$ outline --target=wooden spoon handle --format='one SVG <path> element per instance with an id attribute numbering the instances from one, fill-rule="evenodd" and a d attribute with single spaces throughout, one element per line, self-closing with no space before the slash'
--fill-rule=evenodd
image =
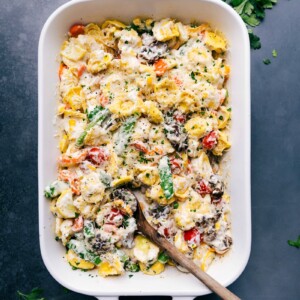
<path id="1" fill-rule="evenodd" d="M 160 235 L 151 227 L 151 229 L 147 226 L 138 226 L 140 231 L 147 236 L 154 242 L 166 250 L 170 257 L 190 272 L 202 282 L 210 289 L 218 295 L 223 299 L 228 300 L 239 300 L 241 299 L 220 284 L 210 276 L 199 268 L 194 262 L 189 259 L 183 254 L 173 245 L 170 242 Z"/>

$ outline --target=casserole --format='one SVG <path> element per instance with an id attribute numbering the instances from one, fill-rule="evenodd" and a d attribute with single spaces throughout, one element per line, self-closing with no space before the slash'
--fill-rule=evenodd
<path id="1" fill-rule="evenodd" d="M 225 286 L 233 282 L 241 273 L 246 265 L 250 252 L 251 237 L 250 202 L 250 73 L 249 44 L 247 31 L 241 19 L 230 7 L 218 0 L 194 0 L 182 1 L 178 0 L 154 1 L 148 2 L 141 0 L 101 0 L 89 0 L 87 1 L 72 1 L 62 6 L 51 15 L 44 26 L 41 34 L 39 46 L 39 201 L 40 243 L 43 260 L 49 271 L 56 280 L 69 289 L 85 294 L 97 296 L 116 297 L 120 295 L 169 295 L 181 297 L 198 296 L 211 292 L 189 274 L 180 273 L 173 268 L 168 270 L 160 276 L 152 277 L 150 286 L 148 277 L 143 274 L 137 274 L 131 279 L 125 276 L 113 278 L 103 279 L 96 277 L 92 278 L 86 273 L 72 271 L 64 260 L 64 249 L 54 240 L 53 227 L 53 219 L 43 194 L 44 186 L 54 178 L 56 173 L 56 159 L 58 155 L 57 142 L 54 136 L 56 130 L 53 124 L 56 106 L 54 100 L 57 88 L 57 78 L 56 71 L 58 67 L 57 55 L 70 25 L 79 22 L 86 23 L 103 21 L 108 18 L 117 19 L 128 21 L 137 16 L 147 16 L 159 19 L 166 17 L 174 17 L 186 23 L 195 20 L 209 23 L 213 27 L 223 32 L 229 43 L 230 47 L 228 61 L 232 68 L 231 77 L 227 85 L 229 90 L 233 115 L 231 138 L 232 143 L 230 173 L 230 186 L 232 218 L 232 233 L 234 241 L 233 249 L 223 258 L 212 265 L 208 273 Z M 115 10 L 122 5 L 127 8 L 121 13 Z M 176 282 L 181 283 L 174 287 Z"/>

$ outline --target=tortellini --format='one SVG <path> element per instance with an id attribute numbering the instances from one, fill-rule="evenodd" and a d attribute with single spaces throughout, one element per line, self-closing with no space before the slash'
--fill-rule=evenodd
<path id="1" fill-rule="evenodd" d="M 181 252 L 205 272 L 217 255 L 223 255 L 232 246 L 230 211 L 230 202 L 226 184 L 222 158 L 230 147 L 230 127 L 231 115 L 230 100 L 226 86 L 231 70 L 226 60 L 227 42 L 220 32 L 216 32 L 207 24 L 196 25 L 188 24 L 169 18 L 158 20 L 137 18 L 127 24 L 114 20 L 107 20 L 100 24 L 74 24 L 68 33 L 68 39 L 62 44 L 58 72 L 59 86 L 57 114 L 56 120 L 59 156 L 57 163 L 58 177 L 45 188 L 45 196 L 49 199 L 51 212 L 55 217 L 54 235 L 67 249 L 65 258 L 72 268 L 86 271 L 95 269 L 101 277 L 122 275 L 126 272 L 141 272 L 147 275 L 158 275 L 171 266 L 181 267 L 172 261 L 166 252 L 148 238 L 139 233 L 135 215 L 139 204 L 147 220 L 159 234 L 167 239 Z M 140 192 L 144 195 L 137 201 Z"/>

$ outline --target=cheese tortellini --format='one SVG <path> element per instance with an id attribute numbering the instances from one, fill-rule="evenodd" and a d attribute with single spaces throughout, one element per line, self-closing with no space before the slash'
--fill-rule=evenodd
<path id="1" fill-rule="evenodd" d="M 129 25 L 116 20 L 107 20 L 101 24 L 76 24 L 70 28 L 68 39 L 63 43 L 60 51 L 59 82 L 59 100 L 56 122 L 59 142 L 58 177 L 45 188 L 45 197 L 50 199 L 50 209 L 55 217 L 55 236 L 67 249 L 65 258 L 73 269 L 90 270 L 95 269 L 101 277 L 118 276 L 128 272 L 142 272 L 146 275 L 157 275 L 174 266 L 182 270 L 165 252 L 138 231 L 135 216 L 138 204 L 132 189 L 141 194 L 140 205 L 148 222 L 180 251 L 205 271 L 218 255 L 223 255 L 232 245 L 230 218 L 230 198 L 227 193 L 222 158 L 230 147 L 230 130 L 231 112 L 226 84 L 230 74 L 230 67 L 226 61 L 227 42 L 220 32 L 216 32 L 207 24 L 185 24 L 170 18 L 159 20 L 135 18 Z"/>

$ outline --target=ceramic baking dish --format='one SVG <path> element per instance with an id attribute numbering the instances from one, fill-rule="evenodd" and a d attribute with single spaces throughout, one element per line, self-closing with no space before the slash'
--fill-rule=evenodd
<path id="1" fill-rule="evenodd" d="M 65 249 L 55 241 L 53 229 L 54 219 L 49 210 L 49 204 L 43 194 L 44 187 L 56 178 L 56 160 L 58 156 L 57 141 L 54 136 L 55 130 L 53 123 L 56 110 L 57 72 L 59 63 L 57 59 L 61 44 L 70 26 L 77 22 L 87 23 L 92 22 L 101 22 L 108 18 L 117 19 L 127 22 L 136 17 L 152 17 L 156 19 L 167 17 L 172 17 L 187 23 L 193 21 L 208 22 L 215 28 L 223 32 L 229 42 L 230 48 L 228 60 L 232 70 L 228 86 L 232 107 L 233 117 L 231 135 L 232 147 L 230 151 L 230 190 L 231 196 L 233 248 L 224 258 L 213 263 L 207 272 L 226 287 L 237 279 L 244 269 L 249 258 L 251 243 L 250 171 L 250 59 L 248 34 L 243 22 L 233 9 L 220 0 L 83 0 L 71 1 L 60 7 L 48 18 L 41 32 L 39 44 L 39 65 L 38 69 L 39 85 L 39 158 L 39 225 L 41 253 L 45 264 L 52 276 L 61 284 L 71 290 L 84 294 L 93 295 L 101 299 L 116 299 L 121 295 L 167 295 L 184 299 L 191 299 L 195 296 L 203 295 L 211 292 L 192 275 L 181 273 L 175 268 L 169 268 L 161 275 L 151 277 L 138 272 L 131 279 L 126 275 L 118 277 L 101 278 L 97 277 L 91 278 L 87 272 L 73 271 L 64 259 Z"/>

